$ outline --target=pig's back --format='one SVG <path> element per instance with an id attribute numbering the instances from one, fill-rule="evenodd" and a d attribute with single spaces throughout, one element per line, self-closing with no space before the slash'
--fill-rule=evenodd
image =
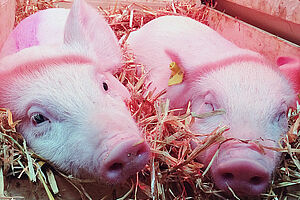
<path id="1" fill-rule="evenodd" d="M 23 49 L 34 46 L 41 45 L 52 45 L 64 42 L 63 41 L 64 33 L 64 27 L 68 16 L 69 10 L 61 8 L 53 8 L 41 11 L 40 11 L 28 17 L 21 22 L 12 32 L 4 44 L 1 50 L 0 54 L 0 58 L 17 52 Z"/>
<path id="2" fill-rule="evenodd" d="M 193 71 L 201 66 L 205 66 L 209 63 L 215 63 L 233 57 L 248 55 L 257 55 L 257 54 L 248 50 L 241 49 L 221 36 L 215 31 L 207 26 L 192 19 L 187 17 L 177 16 L 164 16 L 151 21 L 145 25 L 139 30 L 130 35 L 127 41 L 130 47 L 136 56 L 136 61 L 146 65 L 151 72 L 150 75 L 153 83 L 157 82 L 157 86 L 160 90 L 167 86 L 168 78 L 170 75 L 169 64 L 173 61 L 179 62 L 186 72 Z"/>

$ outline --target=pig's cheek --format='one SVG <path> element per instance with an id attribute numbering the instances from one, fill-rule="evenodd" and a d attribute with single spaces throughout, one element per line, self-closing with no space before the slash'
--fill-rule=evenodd
<path id="1" fill-rule="evenodd" d="M 44 126 L 37 127 L 33 126 L 31 122 L 28 119 L 28 122 L 26 122 L 22 123 L 20 127 L 18 127 L 19 131 L 20 132 L 22 133 L 28 144 L 29 143 L 30 143 L 38 138 L 40 138 L 44 136 L 51 128 L 51 124 L 50 123 Z"/>
<path id="2" fill-rule="evenodd" d="M 208 148 L 201 152 L 200 152 L 196 158 L 197 161 L 204 164 L 206 166 L 208 165 L 212 158 L 215 154 L 219 146 L 219 144 L 212 144 L 212 145 L 208 147 Z M 191 140 L 191 145 L 192 149 L 194 149 L 199 145 L 196 142 L 192 141 Z"/>
<path id="3" fill-rule="evenodd" d="M 194 123 L 191 128 L 192 131 L 197 134 L 209 134 L 213 131 L 218 127 L 226 124 L 226 121 L 224 116 L 220 115 L 221 116 L 215 116 L 205 119 L 196 119 Z M 213 144 L 204 151 L 199 154 L 197 158 L 197 160 L 206 165 L 207 165 L 214 155 L 219 145 L 220 144 Z M 196 148 L 197 144 L 197 143 L 193 141 L 192 140 L 191 145 L 193 149 Z M 209 136 L 199 136 L 197 137 L 201 140 L 205 140 L 204 139 Z"/>
<path id="4" fill-rule="evenodd" d="M 220 126 L 227 125 L 228 125 L 224 116 L 222 115 L 218 115 L 204 119 L 198 119 L 196 118 L 191 128 L 194 133 L 199 134 L 208 134 L 210 133 L 218 127 Z M 199 139 L 203 139 L 205 138 L 201 138 Z"/>
<path id="5" fill-rule="evenodd" d="M 72 152 L 77 152 L 77 155 L 83 155 L 81 151 L 87 151 L 90 147 L 83 147 L 80 143 L 80 139 L 76 139 L 70 134 L 71 132 L 65 129 L 58 125 L 50 128 L 43 134 L 38 137 L 35 136 L 33 130 L 28 129 L 24 131 L 24 137 L 28 142 L 28 146 L 34 150 L 34 152 L 52 163 L 57 166 L 61 169 L 65 171 L 69 171 L 74 165 L 76 170 L 82 156 L 78 157 L 78 158 L 74 155 L 72 155 Z M 86 143 L 83 140 L 82 143 Z M 76 134 L 79 135 L 80 138 L 80 134 Z M 76 159 L 73 158 L 76 157 Z"/>
<path id="6" fill-rule="evenodd" d="M 264 155 L 270 165 L 269 166 L 275 167 L 275 165 L 279 162 L 281 154 L 281 153 L 275 151 L 267 150 L 266 150 Z"/>
<path id="7" fill-rule="evenodd" d="M 261 142 L 264 146 L 273 147 L 278 147 L 278 140 L 279 142 L 282 137 L 286 137 L 285 136 L 288 130 L 288 126 L 284 124 L 283 126 L 276 124 L 269 124 L 269 126 L 266 126 L 266 128 L 262 137 L 265 140 Z M 268 142 L 271 141 L 273 142 Z"/>
<path id="8" fill-rule="evenodd" d="M 33 125 L 31 124 L 26 124 L 20 127 L 20 131 L 23 135 L 29 147 L 31 147 L 34 151 L 47 159 L 51 159 L 53 156 L 55 154 L 62 151 L 66 147 L 62 144 L 64 144 L 67 139 L 68 141 L 68 135 L 63 135 L 60 133 L 66 133 L 66 131 L 62 130 L 60 130 L 59 126 L 53 123 L 50 123 L 44 126 L 38 127 L 31 126 Z"/>
<path id="9" fill-rule="evenodd" d="M 278 162 L 280 158 L 281 154 L 280 152 L 275 151 L 264 148 L 262 152 L 261 153 L 262 156 L 266 158 L 267 162 L 271 165 L 269 166 L 275 166 Z M 279 145 L 274 141 L 278 141 L 279 139 L 277 140 L 277 139 L 273 141 L 268 140 L 260 142 L 259 143 L 264 146 L 269 147 L 275 148 L 279 148 Z"/>

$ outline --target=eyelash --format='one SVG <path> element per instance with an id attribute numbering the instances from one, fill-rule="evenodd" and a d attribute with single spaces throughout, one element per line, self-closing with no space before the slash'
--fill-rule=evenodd
<path id="1" fill-rule="evenodd" d="M 205 104 L 208 108 L 208 105 L 211 109 L 211 111 L 215 111 L 215 108 L 213 104 L 211 103 L 205 103 Z"/>
<path id="2" fill-rule="evenodd" d="M 278 120 L 277 118 L 278 123 L 283 117 L 286 117 L 286 112 L 285 111 L 281 112 L 278 116 Z"/>

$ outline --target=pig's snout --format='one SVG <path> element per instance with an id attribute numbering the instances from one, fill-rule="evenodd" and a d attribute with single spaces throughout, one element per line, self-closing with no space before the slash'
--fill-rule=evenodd
<path id="1" fill-rule="evenodd" d="M 117 183 L 124 182 L 129 176 L 133 175 L 144 168 L 147 163 L 149 159 L 150 153 L 150 149 L 148 145 L 143 139 L 138 140 L 134 139 L 117 145 L 111 152 L 108 157 L 104 162 L 103 169 L 102 173 L 104 178 L 107 182 L 112 184 Z"/>
<path id="2" fill-rule="evenodd" d="M 269 157 L 269 154 L 264 154 L 256 148 L 253 148 L 253 145 L 239 144 L 237 145 L 229 146 L 220 149 L 220 153 L 214 162 L 211 169 L 211 173 L 215 183 L 218 188 L 229 192 L 229 186 L 236 194 L 243 195 L 251 195 L 255 196 L 260 194 L 265 191 L 265 190 L 268 185 L 273 167 L 270 160 L 273 160 Z"/>
<path id="3" fill-rule="evenodd" d="M 234 159 L 223 163 L 216 167 L 213 173 L 213 177 L 218 188 L 223 190 L 228 191 L 228 185 L 235 193 L 243 195 L 259 195 L 267 188 L 270 177 L 269 173 L 268 173 L 265 168 L 258 163 L 252 160 L 246 159 Z"/>

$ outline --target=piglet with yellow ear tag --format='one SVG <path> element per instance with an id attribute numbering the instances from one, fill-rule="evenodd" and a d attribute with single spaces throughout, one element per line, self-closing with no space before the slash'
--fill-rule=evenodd
<path id="1" fill-rule="evenodd" d="M 191 111 L 198 114 L 221 110 L 226 111 L 208 118 L 196 118 L 192 128 L 195 133 L 206 134 L 211 132 L 220 125 L 228 125 L 231 129 L 222 135 L 229 140 L 221 145 L 214 144 L 198 157 L 200 161 L 208 165 L 216 151 L 219 148 L 219 153 L 210 167 L 210 173 L 216 185 L 221 189 L 227 191 L 233 191 L 240 196 L 260 195 L 267 187 L 275 167 L 279 159 L 280 153 L 266 149 L 262 149 L 261 146 L 277 147 L 279 140 L 288 130 L 287 113 L 288 107 L 295 102 L 295 89 L 299 89 L 299 61 L 280 57 L 278 61 L 280 68 L 271 64 L 260 54 L 246 49 L 242 49 L 225 39 L 216 32 L 207 26 L 190 18 L 178 16 L 164 16 L 150 22 L 131 34 L 127 41 L 135 56 L 137 62 L 143 64 L 149 72 L 148 81 L 152 81 L 152 89 L 156 88 L 157 92 L 167 88 L 167 92 L 164 98 L 169 98 L 171 108 L 182 108 L 191 103 Z M 175 62 L 179 69 L 169 70 L 169 64 Z M 179 82 L 180 77 L 178 72 L 183 75 Z"/>

